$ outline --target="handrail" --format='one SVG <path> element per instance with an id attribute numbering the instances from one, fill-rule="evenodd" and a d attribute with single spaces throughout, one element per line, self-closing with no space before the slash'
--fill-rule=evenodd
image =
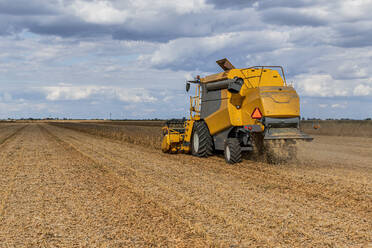
<path id="1" fill-rule="evenodd" d="M 265 68 L 280 68 L 282 73 L 283 78 L 285 86 L 287 86 L 284 70 L 282 66 L 253 66 L 251 67 L 250 67 L 242 69 L 242 70 L 253 69 L 251 68 L 257 69 L 261 68 L 261 73 L 259 77 L 260 77 L 258 85 L 259 87 L 261 80 L 264 67 Z M 253 76 L 256 77 L 258 76 Z"/>
<path id="2" fill-rule="evenodd" d="M 195 82 L 198 83 L 198 84 L 195 90 L 195 96 L 190 96 L 190 119 L 194 119 L 194 117 L 198 114 L 200 114 L 200 110 L 201 102 L 200 104 L 201 98 L 200 93 L 200 84 L 199 82 Z"/>

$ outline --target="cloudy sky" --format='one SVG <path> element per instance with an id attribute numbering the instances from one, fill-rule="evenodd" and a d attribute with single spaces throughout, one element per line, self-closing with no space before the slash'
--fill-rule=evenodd
<path id="1" fill-rule="evenodd" d="M 287 75 L 287 81 L 293 84 L 301 97 L 301 115 L 305 117 L 364 119 L 372 115 L 372 0 L 263 0 L 259 1 L 249 0 L 111 0 L 0 0 L 0 118 L 44 117 L 93 118 L 107 118 L 111 112 L 113 118 L 158 118 L 181 117 L 187 113 L 188 96 L 184 91 L 184 81 L 199 74 L 204 75 L 221 71 L 214 61 L 226 57 L 237 67 L 247 67 L 253 65 L 283 65 Z"/>

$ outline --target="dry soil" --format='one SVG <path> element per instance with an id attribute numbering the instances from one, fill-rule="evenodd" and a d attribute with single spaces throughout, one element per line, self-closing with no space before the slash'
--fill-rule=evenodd
<path id="1" fill-rule="evenodd" d="M 0 247 L 147 247 L 151 246 L 192 247 L 372 247 L 372 138 L 316 136 L 314 142 L 298 144 L 298 160 L 289 164 L 273 165 L 247 160 L 233 166 L 226 164 L 220 155 L 205 159 L 182 154 L 176 155 L 163 154 L 158 147 L 151 147 L 47 124 L 24 124 L 0 124 Z"/>

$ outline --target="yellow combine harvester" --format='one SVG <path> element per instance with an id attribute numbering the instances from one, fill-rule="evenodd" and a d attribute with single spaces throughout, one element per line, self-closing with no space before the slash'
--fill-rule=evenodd
<path id="1" fill-rule="evenodd" d="M 223 150 L 227 163 L 236 163 L 241 161 L 242 152 L 257 152 L 262 155 L 274 145 L 279 145 L 281 149 L 291 151 L 290 147 L 294 144 L 296 139 L 313 140 L 309 136 L 301 132 L 299 128 L 300 120 L 300 112 L 299 97 L 293 87 L 287 86 L 283 69 L 279 66 L 256 66 L 243 69 L 236 69 L 226 58 L 216 62 L 225 71 L 202 78 L 198 76 L 194 81 L 190 81 L 185 85 L 188 92 L 191 83 L 196 85 L 196 95 L 190 98 L 190 116 L 188 120 L 182 121 L 169 121 L 163 129 L 162 151 L 169 153 L 191 153 L 196 156 L 205 157 L 212 155 L 214 151 Z M 292 156 L 291 152 L 286 152 L 287 157 Z"/>

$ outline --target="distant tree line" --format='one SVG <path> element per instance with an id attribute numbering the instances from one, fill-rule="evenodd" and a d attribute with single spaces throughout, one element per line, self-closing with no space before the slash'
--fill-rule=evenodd
<path id="1" fill-rule="evenodd" d="M 72 118 L 65 118 L 67 117 L 62 118 L 54 117 L 56 118 L 51 117 L 43 118 L 34 118 L 31 117 L 27 118 L 12 118 L 2 119 L 10 121 L 15 120 L 24 120 L 28 121 L 47 120 L 106 120 L 108 119 L 98 118 L 76 119 Z M 143 119 L 113 119 L 111 120 L 118 121 L 163 121 L 175 119 L 175 118 L 166 119 L 156 118 L 145 118 Z M 330 120 L 335 120 L 333 121 L 340 120 L 354 120 L 356 119 L 346 118 L 339 118 L 341 119 L 333 118 L 328 118 L 324 119 L 312 117 L 312 118 L 307 117 L 309 118 L 302 117 L 301 120 L 304 121 L 311 121 Z M 364 120 L 368 121 L 372 120 L 372 118 L 365 118 Z M 182 118 L 178 120 L 186 120 L 185 116 Z"/>
<path id="2" fill-rule="evenodd" d="M 345 120 L 355 120 L 357 119 L 345 118 L 339 118 L 341 119 L 333 118 L 328 118 L 324 119 L 318 118 L 306 118 L 302 117 L 301 120 L 303 121 L 307 120 L 308 121 L 313 121 L 328 120 L 333 120 L 335 121 L 340 120 L 344 121 Z M 366 118 L 363 120 L 369 121 L 372 119 L 370 118 Z"/>

